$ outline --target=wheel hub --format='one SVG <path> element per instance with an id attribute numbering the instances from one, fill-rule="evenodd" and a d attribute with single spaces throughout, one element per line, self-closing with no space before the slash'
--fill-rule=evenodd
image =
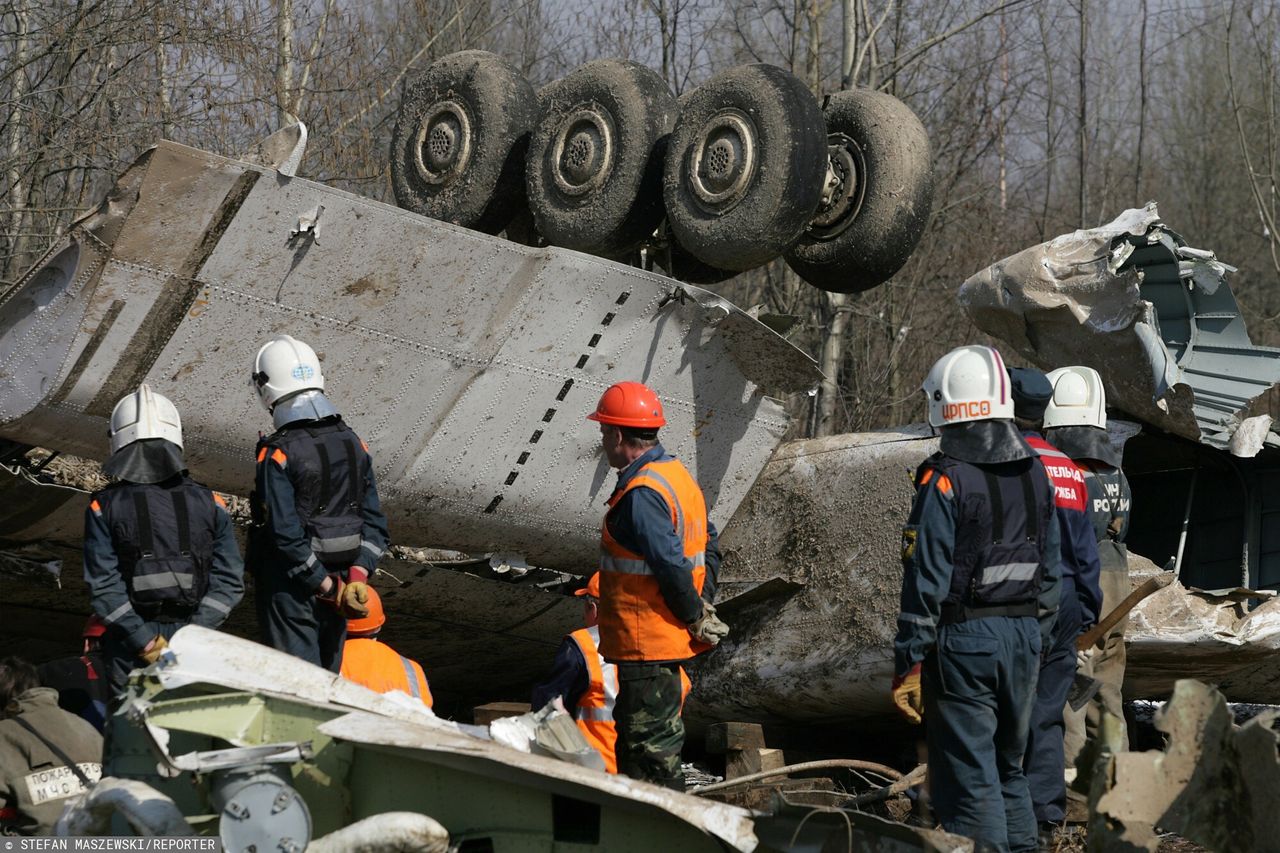
<path id="1" fill-rule="evenodd" d="M 708 210 L 718 214 L 727 212 L 744 197 L 754 178 L 757 170 L 758 135 L 754 124 L 747 115 L 736 110 L 725 110 L 711 117 L 700 130 L 693 146 L 688 167 L 688 182 L 696 198 Z"/>
<path id="2" fill-rule="evenodd" d="M 809 236 L 816 239 L 830 239 L 841 233 L 855 220 L 863 199 L 865 187 L 865 162 L 861 150 L 853 140 L 842 134 L 829 134 L 828 139 L 828 160 L 827 181 L 821 205 L 810 220 L 807 230 Z"/>
<path id="3" fill-rule="evenodd" d="M 575 197 L 597 190 L 608 180 L 614 164 L 615 150 L 613 125 L 607 111 L 595 104 L 585 104 L 576 108 L 561 121 L 555 135 L 551 153 L 551 176 L 558 190 L 566 196 Z"/>
<path id="4" fill-rule="evenodd" d="M 463 105 L 454 101 L 442 101 L 434 104 L 426 111 L 419 127 L 414 148 L 416 169 L 422 179 L 431 184 L 445 184 L 454 180 L 466 170 L 472 151 L 472 128 L 468 113 Z"/>

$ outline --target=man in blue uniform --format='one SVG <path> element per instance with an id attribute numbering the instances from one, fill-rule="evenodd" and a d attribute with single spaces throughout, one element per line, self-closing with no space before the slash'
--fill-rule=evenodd
<path id="1" fill-rule="evenodd" d="M 1099 374 L 1087 366 L 1062 367 L 1047 375 L 1055 390 L 1044 416 L 1045 437 L 1081 467 L 1087 494 L 1087 510 L 1097 544 L 1101 570 L 1102 616 L 1114 609 L 1131 591 L 1125 542 L 1127 535 L 1132 498 L 1128 481 L 1120 467 L 1121 454 L 1111 441 L 1107 431 L 1105 392 Z M 1115 716 L 1124 726 L 1122 689 L 1125 665 L 1124 632 L 1127 620 L 1122 620 L 1082 656 L 1080 670 L 1103 684 L 1091 702 L 1078 712 L 1066 709 L 1065 765 L 1072 767 L 1088 736 L 1095 735 L 1104 711 Z"/>
<path id="2" fill-rule="evenodd" d="M 1064 706 L 1076 672 L 1076 637 L 1098 621 L 1102 596 L 1099 587 L 1100 566 L 1096 539 L 1088 516 L 1084 475 L 1066 454 L 1050 445 L 1039 432 L 1046 409 L 1054 390 L 1043 372 L 1028 367 L 1010 370 L 1016 425 L 1040 458 L 1054 486 L 1056 512 L 1061 532 L 1062 582 L 1060 604 L 1052 642 L 1042 656 L 1024 767 L 1030 788 L 1035 813 L 1041 832 L 1046 834 L 1065 819 L 1066 800 L 1064 744 Z"/>
<path id="3" fill-rule="evenodd" d="M 348 619 L 367 616 L 368 578 L 389 544 L 386 520 L 382 513 L 367 445 L 348 427 L 326 395 L 318 356 L 310 346 L 283 334 L 265 344 L 256 356 L 252 380 L 261 402 L 272 416 L 276 432 L 258 441 L 255 489 L 251 502 L 254 523 L 247 561 L 255 576 L 260 627 L 268 645 L 339 673 Z"/>
<path id="4" fill-rule="evenodd" d="M 111 454 L 102 470 L 118 481 L 93 496 L 86 514 L 84 541 L 84 572 L 94 611 L 107 625 L 101 644 L 112 694 L 121 692 L 133 667 L 156 662 L 176 630 L 190 623 L 214 629 L 221 625 L 244 594 L 243 567 L 227 508 L 220 497 L 186 475 L 180 416 L 171 402 L 144 384 L 117 404 L 110 419 Z"/>
<path id="5" fill-rule="evenodd" d="M 941 430 L 940 452 L 923 462 L 916 476 L 917 492 L 903 536 L 904 575 L 895 647 L 894 703 L 910 722 L 926 721 L 932 807 L 944 828 L 1000 851 L 1035 850 L 1036 826 L 1022 764 L 1041 648 L 1051 628 L 1057 604 L 1059 537 L 1051 484 L 1041 464 L 1012 424 L 1013 406 L 1002 358 L 990 347 L 968 346 L 954 350 L 936 363 L 924 383 L 931 424 Z"/>

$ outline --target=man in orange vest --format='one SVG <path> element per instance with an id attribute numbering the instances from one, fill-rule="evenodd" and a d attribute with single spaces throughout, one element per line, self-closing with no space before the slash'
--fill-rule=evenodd
<path id="1" fill-rule="evenodd" d="M 709 522 L 702 492 L 685 467 L 658 443 L 657 432 L 666 423 L 658 396 L 642 383 L 622 382 L 607 388 L 589 419 L 599 422 L 603 449 L 609 465 L 620 471 L 617 484 L 610 498 L 601 531 L 602 545 L 600 581 L 599 650 L 605 659 L 618 665 L 619 690 L 614 709 L 617 737 L 617 767 L 625 775 L 683 791 L 680 755 L 683 743 L 681 664 L 718 643 L 729 632 L 711 604 L 719 562 L 716 530 Z"/>
<path id="2" fill-rule="evenodd" d="M 615 744 L 617 736 L 613 713 L 619 685 L 616 665 L 608 662 L 599 654 L 598 608 L 600 593 L 600 581 L 598 571 L 590 579 L 587 586 L 573 593 L 584 600 L 584 627 L 567 635 L 558 650 L 550 677 L 533 689 L 532 706 L 538 710 L 559 697 L 566 711 L 573 715 L 587 742 L 600 753 L 609 773 L 617 773 Z"/>
<path id="3" fill-rule="evenodd" d="M 379 693 L 400 691 L 419 699 L 430 709 L 433 704 L 433 699 L 423 668 L 416 662 L 399 654 L 394 649 L 376 639 L 386 620 L 381 599 L 376 590 L 370 585 L 366 604 L 369 611 L 366 616 L 347 620 L 347 639 L 344 644 L 340 675 Z"/>

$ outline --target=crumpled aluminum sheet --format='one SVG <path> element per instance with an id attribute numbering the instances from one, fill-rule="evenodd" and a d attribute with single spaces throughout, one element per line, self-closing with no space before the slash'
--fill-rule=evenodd
<path id="1" fill-rule="evenodd" d="M 1107 390 L 1108 404 L 1166 431 L 1247 457 L 1256 454 L 1271 424 L 1254 421 L 1242 441 L 1231 441 L 1241 422 L 1253 415 L 1256 402 L 1280 377 L 1280 350 L 1252 345 L 1224 275 L 1235 269 L 1216 260 L 1211 252 L 1189 248 L 1160 222 L 1155 204 L 1128 210 L 1107 225 L 1066 234 L 1003 259 L 964 281 L 957 300 L 981 330 L 1013 346 L 1024 357 L 1046 370 L 1075 363 L 1097 368 Z"/>
<path id="2" fill-rule="evenodd" d="M 1231 701 L 1274 704 L 1280 695 L 1280 598 L 1271 593 L 1247 590 L 1206 591 L 1188 588 L 1176 581 L 1140 603 L 1130 614 L 1126 635 L 1128 657 L 1125 688 L 1126 697 L 1139 698 L 1158 698 L 1169 695 L 1178 679 L 1192 676 L 1217 683 Z M 1131 565 L 1144 560 L 1131 556 Z"/>
<path id="3" fill-rule="evenodd" d="M 790 421 L 774 395 L 813 388 L 820 376 L 812 360 L 772 331 L 716 295 L 620 264 L 556 248 L 535 249 L 453 226 L 265 168 L 164 142 L 136 161 L 97 211 L 86 217 L 0 303 L 0 436 L 100 460 L 107 455 L 107 420 L 114 402 L 143 380 L 174 401 L 184 418 L 186 458 L 194 477 L 217 489 L 242 495 L 252 486 L 254 442 L 271 424 L 248 384 L 252 358 L 263 341 L 285 332 L 314 344 L 322 358 L 329 396 L 370 446 L 394 540 L 473 553 L 514 552 L 533 564 L 586 574 L 595 567 L 600 519 L 615 478 L 600 453 L 598 427 L 585 419 L 606 387 L 618 380 L 643 380 L 658 390 L 666 409 L 665 447 L 688 464 L 708 498 L 712 519 L 723 527 L 775 449 Z"/>

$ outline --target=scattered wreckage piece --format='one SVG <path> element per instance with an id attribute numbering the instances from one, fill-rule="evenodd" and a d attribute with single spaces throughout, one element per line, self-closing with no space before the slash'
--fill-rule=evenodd
<path id="1" fill-rule="evenodd" d="M 886 686 L 892 677 L 892 652 L 901 583 L 900 532 L 913 496 L 912 472 L 938 446 L 927 426 L 917 426 L 791 442 L 780 447 L 722 535 L 721 598 L 730 600 L 720 607 L 733 631 L 712 656 L 697 660 L 691 672 L 696 688 L 690 697 L 688 715 L 695 724 L 719 720 L 812 723 L 895 717 Z M 730 606 L 734 596 L 755 597 L 740 607 Z"/>
<path id="2" fill-rule="evenodd" d="M 242 382 L 260 342 L 283 331 L 311 341 L 322 354 L 334 402 L 373 447 L 384 507 L 399 540 L 463 551 L 516 553 L 532 564 L 585 572 L 597 556 L 599 515 L 612 478 L 585 417 L 609 383 L 639 378 L 657 389 L 665 402 L 667 447 L 691 466 L 721 526 L 731 515 L 790 424 L 785 411 L 769 394 L 808 390 L 820 380 L 813 361 L 770 329 L 712 293 L 631 267 L 557 248 L 530 248 L 410 213 L 265 167 L 162 141 L 132 164 L 97 210 L 81 219 L 0 301 L 0 435 L 100 461 L 107 453 L 106 422 L 115 400 L 144 381 L 176 403 L 186 422 L 186 458 L 193 477 L 218 490 L 242 493 L 252 481 L 254 441 L 269 421 Z"/>
<path id="3" fill-rule="evenodd" d="M 195 626 L 179 630 L 159 663 L 131 675 L 127 696 L 115 716 L 105 768 L 112 777 L 71 805 L 62 822 L 67 831 L 102 831 L 113 787 L 128 786 L 131 802 L 150 802 L 166 821 L 177 809 L 196 833 L 256 844 L 258 850 L 348 849 L 354 835 L 381 844 L 416 833 L 441 849 L 446 837 L 451 849 L 484 849 L 499 852 L 569 846 L 576 850 L 647 851 L 655 849 L 769 851 L 972 851 L 972 841 L 933 830 L 909 827 L 853 811 L 793 804 L 780 797 L 770 813 L 754 812 L 536 754 L 517 751 L 494 741 L 487 729 L 443 721 L 408 696 L 378 694 L 274 650 Z"/>
<path id="4" fill-rule="evenodd" d="M 1277 759 L 1277 734 L 1270 728 L 1277 714 L 1264 713 L 1237 727 L 1221 693 L 1196 680 L 1179 680 L 1168 703 L 1157 714 L 1156 727 L 1168 736 L 1165 751 L 1116 752 L 1104 747 L 1093 763 L 1090 797 L 1091 814 L 1088 844 L 1091 851 L 1156 851 L 1159 845 L 1157 830 L 1170 831 L 1214 851 L 1229 853 L 1276 849 L 1280 839 L 1280 811 L 1274 807 L 1280 796 L 1280 763 Z"/>
<path id="5" fill-rule="evenodd" d="M 317 837 L 386 812 L 415 812 L 439 821 L 455 844 L 491 844 L 494 851 L 576 842 L 585 850 L 759 850 L 750 812 L 538 755 L 519 752 L 490 740 L 485 729 L 446 722 L 407 697 L 374 693 L 326 671 L 257 644 L 194 627 L 180 629 L 163 661 L 132 676 L 128 695 L 117 715 L 107 758 L 107 773 L 143 781 L 173 800 L 199 832 L 219 832 L 217 819 L 250 822 L 253 814 L 238 817 L 235 794 L 219 802 L 214 794 L 233 775 L 257 774 L 257 783 L 274 787 L 276 802 L 302 801 Z M 270 810 L 265 810 L 261 833 L 274 832 Z M 301 851 L 306 839 L 292 838 Z"/>
<path id="6" fill-rule="evenodd" d="M 1177 682 L 1193 673 L 1196 677 L 1220 684 L 1232 702 L 1275 703 L 1280 679 L 1280 599 L 1271 591 L 1236 589 L 1210 591 L 1188 588 L 1175 581 L 1134 608 L 1126 632 L 1127 656 L 1125 696 L 1135 698 L 1156 698 L 1171 695 Z"/>
<path id="7" fill-rule="evenodd" d="M 1256 454 L 1265 442 L 1280 443 L 1271 430 L 1265 393 L 1280 380 L 1280 349 L 1253 345 L 1225 275 L 1236 269 L 1217 260 L 1211 252 L 1193 248 L 1161 222 L 1155 204 L 1129 210 L 1102 227 L 1071 232 L 1002 260 L 964 281 L 957 300 L 981 330 L 1014 346 L 1021 355 L 1047 370 L 1072 363 L 1097 368 L 1106 386 L 1109 404 L 1162 430 L 1246 457 Z"/>

